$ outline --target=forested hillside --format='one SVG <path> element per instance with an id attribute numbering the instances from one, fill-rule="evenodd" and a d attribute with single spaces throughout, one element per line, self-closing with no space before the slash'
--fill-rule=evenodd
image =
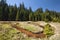
<path id="1" fill-rule="evenodd" d="M 49 21 L 60 22 L 60 12 L 53 11 L 46 9 L 44 12 L 42 8 L 35 9 L 37 10 L 35 11 L 34 12 L 30 6 L 29 9 L 25 8 L 24 3 L 20 4 L 20 6 L 18 8 L 15 4 L 15 6 L 8 5 L 5 0 L 1 0 L 0 3 L 0 21 Z"/>

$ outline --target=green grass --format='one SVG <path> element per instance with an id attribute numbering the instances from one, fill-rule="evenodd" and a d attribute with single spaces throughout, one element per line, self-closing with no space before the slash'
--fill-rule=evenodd
<path id="1" fill-rule="evenodd" d="M 15 33 L 19 32 L 19 31 L 13 28 L 8 24 L 1 24 L 0 27 L 1 31 L 0 29 L 0 40 L 11 40 L 15 38 L 13 38 L 16 34 L 16 36 L 18 35 Z M 16 38 L 17 40 L 17 36 Z"/>
<path id="2" fill-rule="evenodd" d="M 35 28 L 31 26 L 25 26 L 24 28 L 30 31 L 36 31 L 36 28 Z"/>

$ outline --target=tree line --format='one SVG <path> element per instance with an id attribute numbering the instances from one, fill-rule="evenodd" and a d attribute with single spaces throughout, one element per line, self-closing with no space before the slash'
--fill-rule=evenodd
<path id="1" fill-rule="evenodd" d="M 16 5 L 12 6 L 7 4 L 6 1 L 2 0 L 0 2 L 0 21 L 49 21 L 60 22 L 60 12 L 53 11 L 46 9 L 44 12 L 42 8 L 39 8 L 35 11 L 34 12 L 30 6 L 29 9 L 25 8 L 24 4 L 23 3 L 19 5 L 21 6 L 17 7 Z"/>

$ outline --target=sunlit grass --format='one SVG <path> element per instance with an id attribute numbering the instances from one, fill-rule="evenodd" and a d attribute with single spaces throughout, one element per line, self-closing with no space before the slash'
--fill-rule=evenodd
<path id="1" fill-rule="evenodd" d="M 32 32 L 39 32 L 43 30 L 43 29 L 38 26 L 37 26 L 30 24 L 19 24 L 18 27 L 20 27 Z"/>

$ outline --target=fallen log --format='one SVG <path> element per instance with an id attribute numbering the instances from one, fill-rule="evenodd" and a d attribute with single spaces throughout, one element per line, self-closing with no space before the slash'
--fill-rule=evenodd
<path id="1" fill-rule="evenodd" d="M 38 33 L 34 33 L 25 29 L 24 29 L 20 27 L 19 28 L 16 24 L 11 26 L 14 28 L 15 28 L 21 32 L 25 34 L 29 37 L 40 38 L 45 38 L 47 36 L 42 32 Z"/>

